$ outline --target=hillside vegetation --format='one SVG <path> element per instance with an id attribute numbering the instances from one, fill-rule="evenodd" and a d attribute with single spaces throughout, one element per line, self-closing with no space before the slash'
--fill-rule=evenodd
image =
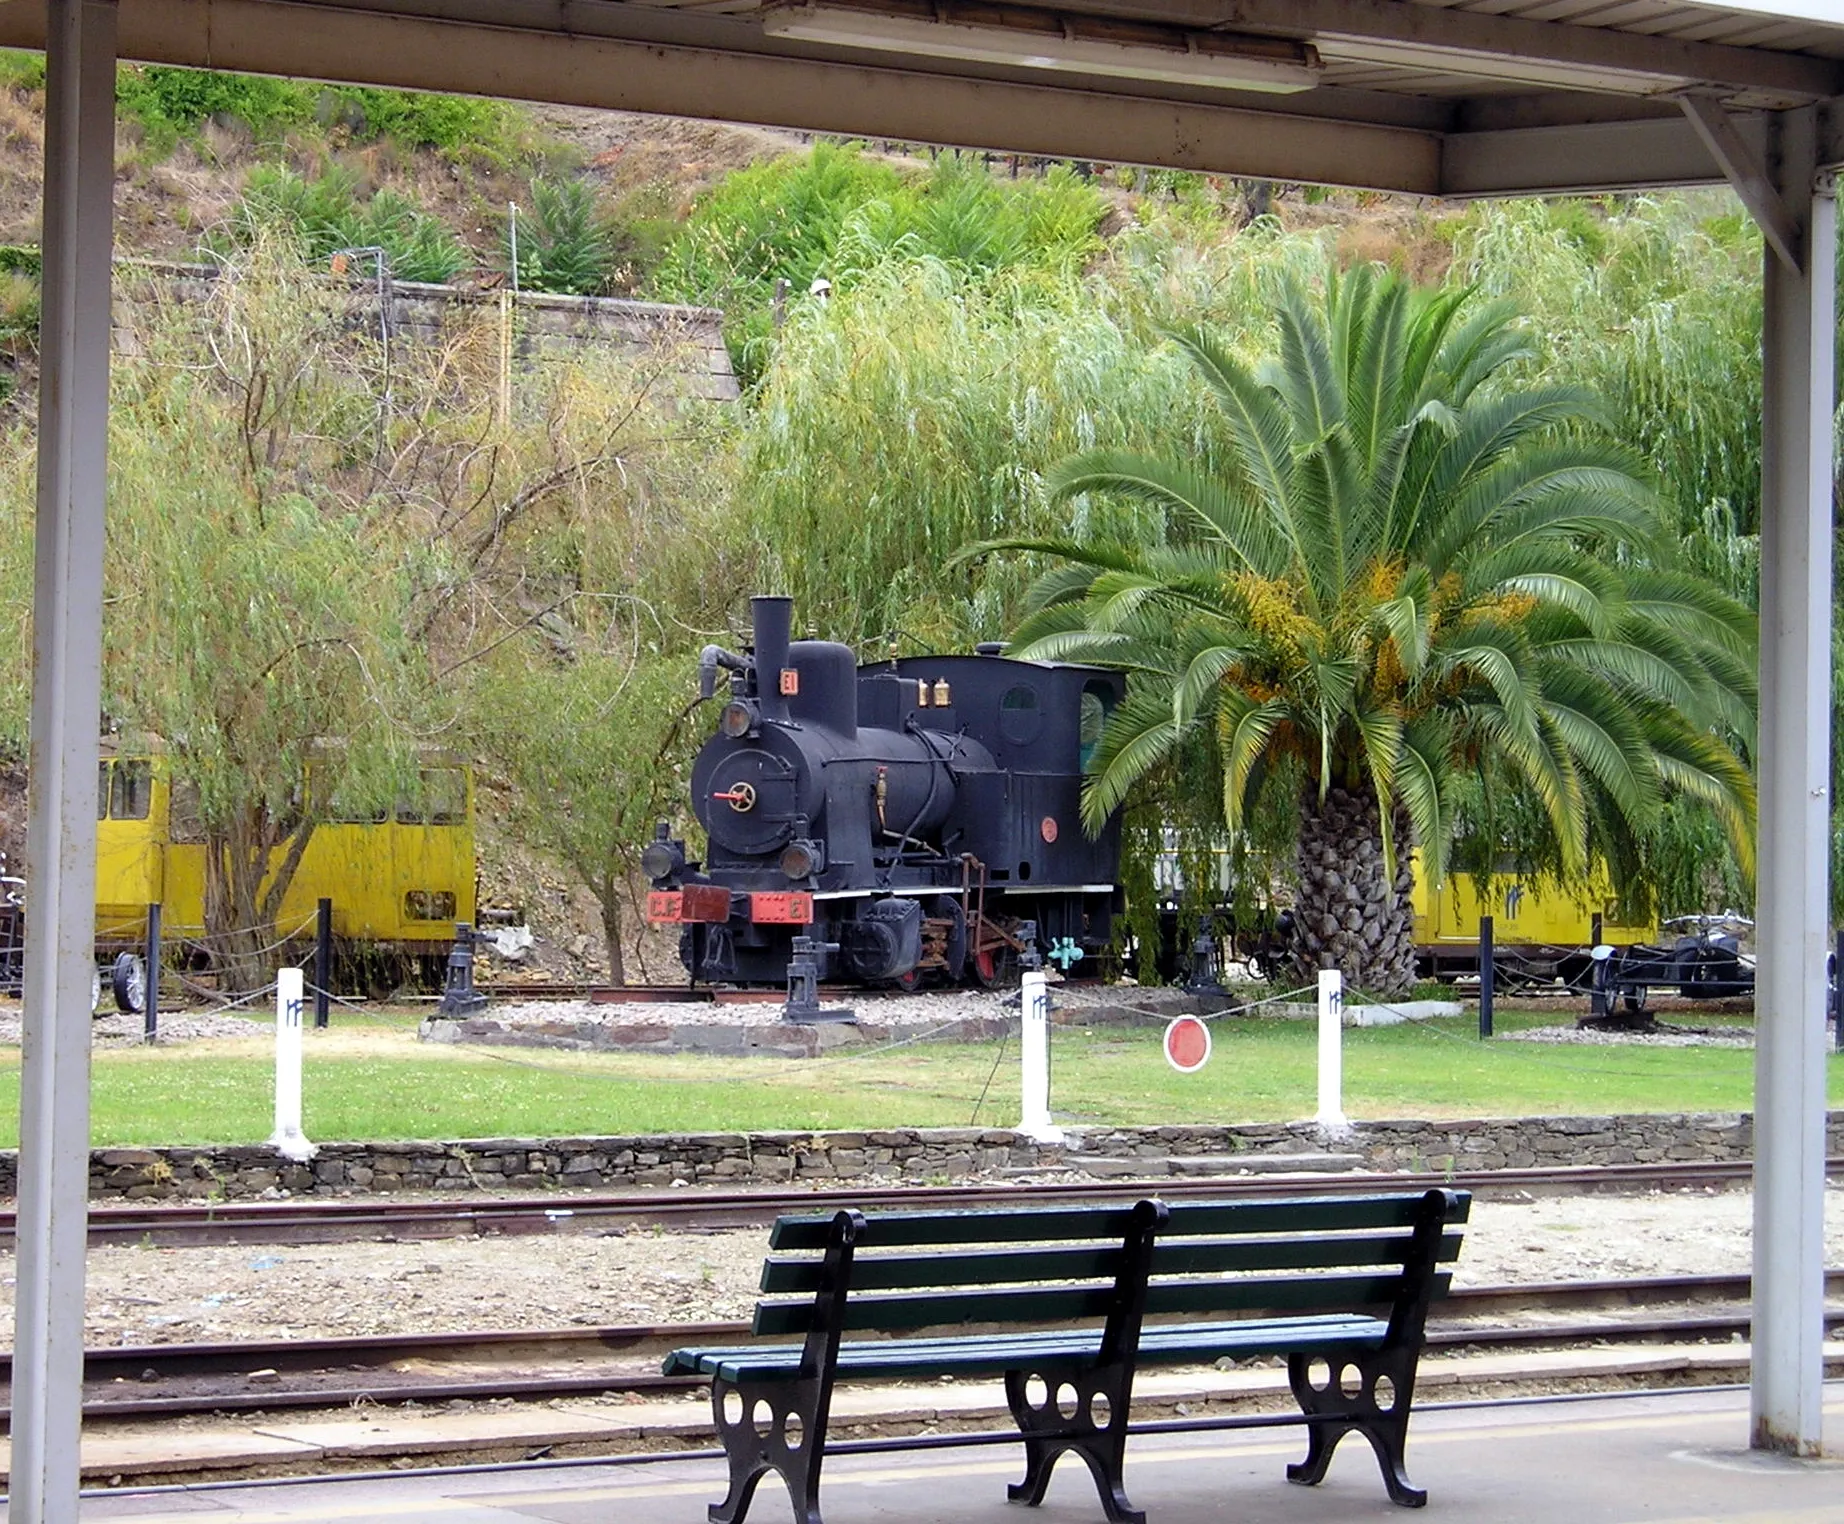
<path id="1" fill-rule="evenodd" d="M 1606 430 L 1633 452 L 1670 531 L 1645 554 L 1753 604 L 1757 588 L 1760 240 L 1726 193 L 1447 208 L 1204 177 L 790 139 L 687 124 L 151 68 L 122 70 L 117 188 L 122 253 L 218 261 L 230 275 L 204 313 L 174 305 L 117 371 L 108 704 L 123 734 L 164 737 L 214 801 L 227 878 L 300 828 L 283 782 L 307 738 L 339 736 L 347 789 L 390 791 L 419 744 L 474 756 L 502 824 L 567 868 L 598 902 L 612 962 L 633 945 L 631 863 L 655 816 L 682 815 L 682 768 L 703 722 L 684 713 L 697 646 L 734 637 L 748 590 L 792 592 L 801 624 L 878 651 L 1005 636 L 1040 565 L 1018 557 L 955 561 L 975 541 L 1099 534 L 1128 509 L 1097 494 L 1053 501 L 1045 477 L 1063 457 L 1103 444 L 1230 467 L 1225 423 L 1168 335 L 1197 324 L 1251 364 L 1273 351 L 1276 277 L 1318 288 L 1330 272 L 1371 261 L 1511 304 L 1533 343 L 1505 381 L 1577 384 L 1604 400 Z M 324 276 L 336 250 L 381 245 L 399 277 L 717 304 L 746 393 L 741 407 L 698 406 L 675 394 L 673 356 L 550 360 L 518 376 L 511 408 L 498 405 L 492 332 L 460 332 L 410 363 L 378 354 Z M 30 380 L 42 77 L 31 54 L 0 60 L 0 332 Z M 1623 888 L 1666 912 L 1748 902 L 1749 884 L 1710 809 L 1667 789 L 1618 863 Z M 1486 770 L 1453 800 L 1455 866 L 1579 872 L 1529 792 Z M 1158 770 L 1129 801 L 1130 880 L 1143 888 L 1164 825 L 1197 861 L 1223 839 L 1222 777 L 1207 745 Z M 23 622 L 30 573 L 30 385 L 0 418 L 5 605 Z M 1285 888 L 1297 818 L 1278 807 L 1257 814 L 1237 841 L 1252 894 Z M 17 749 L 24 731 L 24 650 L 0 671 L 0 739 Z M 247 883 L 227 912 L 260 934 L 262 911 Z"/>

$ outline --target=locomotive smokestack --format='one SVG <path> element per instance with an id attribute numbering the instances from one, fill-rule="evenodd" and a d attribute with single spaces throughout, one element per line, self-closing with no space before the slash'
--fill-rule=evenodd
<path id="1" fill-rule="evenodd" d="M 757 596 L 752 599 L 752 621 L 758 697 L 761 715 L 764 719 L 783 720 L 787 719 L 787 703 L 781 687 L 781 673 L 789 666 L 789 646 L 791 626 L 792 598 L 779 596 Z"/>

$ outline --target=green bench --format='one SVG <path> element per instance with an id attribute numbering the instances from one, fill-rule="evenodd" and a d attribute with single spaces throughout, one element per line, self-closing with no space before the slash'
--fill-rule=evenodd
<path id="1" fill-rule="evenodd" d="M 1340 1438 L 1356 1430 L 1376 1451 L 1391 1500 L 1412 1507 L 1427 1500 L 1404 1473 L 1404 1446 L 1428 1303 L 1446 1291 L 1471 1197 L 1442 1189 L 1416 1193 L 1296 1199 L 948 1212 L 891 1212 L 782 1217 L 773 1226 L 753 1326 L 756 1336 L 802 1337 L 803 1342 L 676 1349 L 663 1370 L 710 1378 L 715 1425 L 729 1462 L 728 1496 L 708 1509 L 712 1524 L 741 1524 L 760 1479 L 772 1469 L 787 1483 L 798 1524 L 820 1524 L 818 1490 L 835 1381 L 1000 1376 L 1025 1450 L 1025 1476 L 1007 1495 L 1035 1506 L 1043 1497 L 1055 1460 L 1072 1451 L 1088 1464 L 1112 1524 L 1141 1524 L 1145 1516 L 1127 1502 L 1122 1474 L 1135 1368 L 1284 1354 L 1300 1422 L 1309 1425 L 1306 1460 L 1286 1470 L 1292 1482 L 1320 1482 Z"/>

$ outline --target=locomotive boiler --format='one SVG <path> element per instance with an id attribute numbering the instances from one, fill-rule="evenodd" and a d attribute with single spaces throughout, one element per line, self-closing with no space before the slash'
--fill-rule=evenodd
<path id="1" fill-rule="evenodd" d="M 1091 839 L 1080 826 L 1079 807 L 1083 768 L 1125 686 L 1120 675 L 1098 668 L 1007 659 L 994 644 L 967 655 L 906 657 L 860 666 L 850 647 L 825 640 L 790 641 L 791 599 L 753 598 L 753 644 L 742 653 L 707 646 L 700 661 L 700 697 L 723 699 L 715 733 L 698 753 L 691 775 L 692 807 L 708 841 L 704 860 L 692 862 L 665 822 L 643 853 L 652 922 L 681 926 L 681 955 L 692 978 L 714 983 L 777 984 L 786 979 L 797 936 L 820 977 L 912 988 L 923 981 L 996 983 L 1029 948 L 1067 966 L 1108 946 L 1118 901 L 1119 824 Z"/>

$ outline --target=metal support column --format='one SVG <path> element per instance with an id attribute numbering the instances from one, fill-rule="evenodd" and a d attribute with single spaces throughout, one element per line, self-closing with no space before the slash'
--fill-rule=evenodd
<path id="1" fill-rule="evenodd" d="M 1771 174 L 1798 233 L 1800 269 L 1770 251 L 1765 256 L 1759 799 L 1758 938 L 1751 1445 L 1807 1457 L 1821 1450 L 1825 1071 L 1825 960 L 1827 948 L 1832 517 L 1832 417 L 1835 397 L 1836 213 L 1834 188 L 1817 184 L 1817 111 L 1810 109 L 1778 114 Z"/>
<path id="2" fill-rule="evenodd" d="M 8 1517 L 15 1524 L 74 1524 L 78 1514 L 89 1124 L 90 1000 L 93 954 L 105 472 L 109 369 L 116 7 L 112 0 L 47 0 L 47 83 L 34 633 L 27 866 L 31 897 L 24 961 L 24 1015 L 17 1235 L 18 1273 Z"/>

